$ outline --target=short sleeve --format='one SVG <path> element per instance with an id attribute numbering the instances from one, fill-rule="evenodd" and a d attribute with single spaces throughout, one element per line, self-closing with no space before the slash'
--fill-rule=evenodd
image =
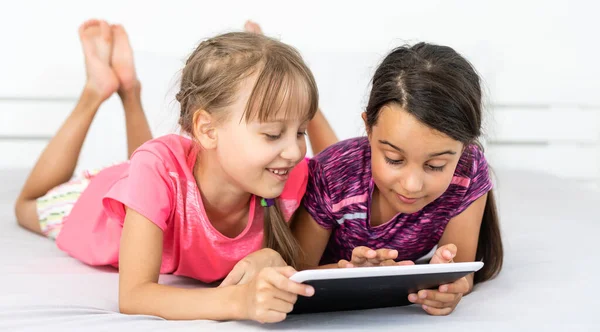
<path id="1" fill-rule="evenodd" d="M 104 207 L 108 214 L 114 216 L 120 216 L 123 221 L 125 212 L 125 206 L 136 211 L 151 221 L 164 231 L 166 227 L 174 206 L 174 185 L 162 159 L 152 152 L 144 150 L 137 150 L 132 156 L 128 176 L 112 189 L 108 193 L 103 200 Z"/>
<path id="2" fill-rule="evenodd" d="M 471 151 L 470 175 L 467 189 L 459 205 L 451 217 L 455 217 L 464 211 L 475 201 L 492 189 L 493 185 L 489 172 L 488 164 L 482 151 L 477 146 L 472 146 Z"/>
<path id="3" fill-rule="evenodd" d="M 307 211 L 320 226 L 326 229 L 332 229 L 337 226 L 331 207 L 331 201 L 329 193 L 329 187 L 328 182 L 321 165 L 318 160 L 312 158 L 309 162 L 309 174 L 307 186 L 303 201 L 303 205 Z"/>

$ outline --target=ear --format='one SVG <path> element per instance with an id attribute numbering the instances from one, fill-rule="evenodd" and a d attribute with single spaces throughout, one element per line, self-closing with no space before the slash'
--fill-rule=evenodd
<path id="1" fill-rule="evenodd" d="M 368 125 L 367 118 L 367 113 L 365 112 L 364 111 L 361 115 L 362 118 L 364 123 L 365 129 L 367 133 L 367 134 L 369 141 L 371 138 L 371 129 Z"/>
<path id="2" fill-rule="evenodd" d="M 217 142 L 216 120 L 214 116 L 205 110 L 201 109 L 195 112 L 193 116 L 193 134 L 196 140 L 201 144 L 204 149 L 212 149 L 216 148 Z"/>

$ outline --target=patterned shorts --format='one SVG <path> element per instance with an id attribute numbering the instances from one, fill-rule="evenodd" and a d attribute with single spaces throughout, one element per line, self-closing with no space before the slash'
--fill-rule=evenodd
<path id="1" fill-rule="evenodd" d="M 37 199 L 37 211 L 41 230 L 44 235 L 51 239 L 56 239 L 62 228 L 63 223 L 70 213 L 73 207 L 90 182 L 93 177 L 99 173 L 101 169 L 96 169 L 92 170 L 86 170 L 75 176 L 71 180 L 52 189 L 45 195 Z"/>

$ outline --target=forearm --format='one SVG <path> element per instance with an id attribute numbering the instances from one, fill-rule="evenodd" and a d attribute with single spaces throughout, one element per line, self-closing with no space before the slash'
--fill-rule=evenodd
<path id="1" fill-rule="evenodd" d="M 193 320 L 197 319 L 218 320 L 237 320 L 244 319 L 242 297 L 240 296 L 241 286 L 234 286 L 219 288 L 208 288 L 186 289 L 152 283 L 145 283 L 120 294 L 120 313 L 152 315 L 171 320 Z"/>

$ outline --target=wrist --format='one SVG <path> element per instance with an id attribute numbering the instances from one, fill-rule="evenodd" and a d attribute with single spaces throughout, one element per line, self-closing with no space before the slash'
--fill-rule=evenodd
<path id="1" fill-rule="evenodd" d="M 231 297 L 232 301 L 230 302 L 232 306 L 232 315 L 234 320 L 249 320 L 246 298 L 247 298 L 247 290 L 248 284 L 243 284 L 241 285 L 228 286 L 231 290 Z"/>
<path id="2" fill-rule="evenodd" d="M 88 107 L 97 108 L 106 100 L 99 92 L 90 85 L 86 84 L 81 94 L 80 100 L 80 104 L 84 104 Z"/>
<path id="3" fill-rule="evenodd" d="M 141 96 L 141 85 L 138 81 L 137 83 L 125 89 L 122 89 L 118 90 L 118 94 L 124 104 L 131 101 L 135 101 L 136 102 L 140 100 Z"/>

